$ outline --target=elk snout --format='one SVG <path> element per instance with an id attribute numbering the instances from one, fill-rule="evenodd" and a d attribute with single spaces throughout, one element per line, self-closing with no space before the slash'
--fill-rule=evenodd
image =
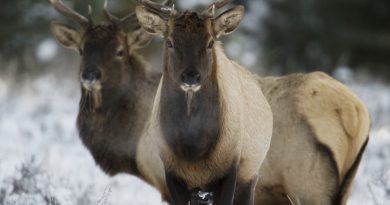
<path id="1" fill-rule="evenodd" d="M 190 86 L 199 84 L 201 75 L 199 75 L 201 74 L 195 71 L 189 71 L 187 72 L 183 72 L 181 76 L 181 79 L 182 83 Z"/>
<path id="2" fill-rule="evenodd" d="M 182 73 L 181 78 L 182 85 L 181 86 L 182 90 L 186 92 L 190 91 L 197 92 L 200 88 L 200 82 L 201 76 L 199 72 L 193 71 L 186 71 Z"/>
<path id="3" fill-rule="evenodd" d="M 83 81 L 87 81 L 91 82 L 95 81 L 100 80 L 101 76 L 101 71 L 100 73 L 99 69 L 95 68 L 88 68 L 84 70 L 81 74 L 81 78 Z"/>
<path id="4" fill-rule="evenodd" d="M 101 86 L 100 83 L 101 75 L 102 77 L 101 72 L 98 68 L 94 66 L 95 67 L 89 67 L 85 69 L 81 72 L 80 79 L 81 77 L 81 82 L 84 88 L 88 90 L 99 90 Z"/>

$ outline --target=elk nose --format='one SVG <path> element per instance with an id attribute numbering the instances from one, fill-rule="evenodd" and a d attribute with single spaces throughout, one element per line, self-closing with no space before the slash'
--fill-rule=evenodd
<path id="1" fill-rule="evenodd" d="M 189 85 L 194 85 L 199 84 L 201 75 L 199 75 L 201 74 L 195 71 L 189 71 L 187 72 L 183 72 L 181 76 L 181 79 L 182 83 Z"/>
<path id="2" fill-rule="evenodd" d="M 83 71 L 81 75 L 82 80 L 86 81 L 90 81 L 90 82 L 98 80 L 100 80 L 101 76 L 101 72 L 97 69 L 87 69 Z"/>

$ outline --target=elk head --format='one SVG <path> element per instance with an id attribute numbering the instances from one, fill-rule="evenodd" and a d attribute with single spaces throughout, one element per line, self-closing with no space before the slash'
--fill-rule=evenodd
<path id="1" fill-rule="evenodd" d="M 80 82 L 84 90 L 90 92 L 98 91 L 105 88 L 114 88 L 127 81 L 132 72 L 131 59 L 134 51 L 147 45 L 151 41 L 151 36 L 146 33 L 139 27 L 138 22 L 134 13 L 132 13 L 123 18 L 118 18 L 109 13 L 107 9 L 107 0 L 104 5 L 104 13 L 108 21 L 94 26 L 91 17 L 92 10 L 89 6 L 89 17 L 87 18 L 66 6 L 65 6 L 61 0 L 50 0 L 53 7 L 64 16 L 76 21 L 83 27 L 81 32 L 69 26 L 56 22 L 52 22 L 52 31 L 58 42 L 65 47 L 73 49 L 79 52 L 82 58 L 80 68 Z M 130 26 L 134 29 L 130 32 L 127 32 L 125 27 Z"/>
<path id="2" fill-rule="evenodd" d="M 147 31 L 152 34 L 156 34 L 165 38 L 165 55 L 164 60 L 165 65 L 164 76 L 172 81 L 181 89 L 186 92 L 190 91 L 197 92 L 202 86 L 212 75 L 213 71 L 214 55 L 213 56 L 214 42 L 222 35 L 230 34 L 237 28 L 244 14 L 244 6 L 239 6 L 233 7 L 215 18 L 214 17 L 215 10 L 220 8 L 229 3 L 229 0 L 220 0 L 208 6 L 206 10 L 200 14 L 188 11 L 181 13 L 175 10 L 174 6 L 170 7 L 158 5 L 148 0 L 138 0 L 143 5 L 136 7 L 136 12 L 140 25 Z"/>

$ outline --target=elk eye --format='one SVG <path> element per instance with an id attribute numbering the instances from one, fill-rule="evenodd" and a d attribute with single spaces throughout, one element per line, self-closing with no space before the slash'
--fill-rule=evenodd
<path id="1" fill-rule="evenodd" d="M 121 57 L 123 57 L 124 53 L 124 50 L 122 49 L 120 50 L 118 50 L 116 54 L 116 56 Z"/>
<path id="2" fill-rule="evenodd" d="M 209 43 L 207 48 L 210 49 L 212 49 L 214 45 L 214 40 L 211 40 Z"/>
<path id="3" fill-rule="evenodd" d="M 171 40 L 167 39 L 166 42 L 167 47 L 169 48 L 173 48 L 173 44 Z"/>

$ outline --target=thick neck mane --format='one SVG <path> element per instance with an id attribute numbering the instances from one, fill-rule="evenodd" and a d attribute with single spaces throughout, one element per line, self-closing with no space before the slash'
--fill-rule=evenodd
<path id="1" fill-rule="evenodd" d="M 143 66 L 137 68 L 143 72 L 129 74 L 129 76 L 120 88 L 109 87 L 107 88 L 102 87 L 100 94 L 87 93 L 83 88 L 80 103 L 80 109 L 77 121 L 80 136 L 85 146 L 89 149 L 98 165 L 107 173 L 112 175 L 121 172 L 126 172 L 132 174 L 138 174 L 135 158 L 137 143 L 147 120 L 147 117 L 151 111 L 153 99 L 157 86 L 160 75 L 146 70 L 146 65 L 140 57 L 136 56 L 128 62 L 133 66 Z M 100 95 L 100 106 L 96 108 L 96 95 Z"/>
<path id="2" fill-rule="evenodd" d="M 221 124 L 221 109 L 220 96 L 216 72 L 216 64 L 214 62 L 212 76 L 204 83 L 199 91 L 193 94 L 192 100 L 190 106 L 190 115 L 188 112 L 187 94 L 182 90 L 175 83 L 170 80 L 168 76 L 163 78 L 160 102 L 160 115 L 159 117 L 163 135 L 165 140 L 175 155 L 187 161 L 195 161 L 203 159 L 208 156 L 215 146 L 219 136 Z M 215 60 L 215 53 L 213 53 Z"/>

